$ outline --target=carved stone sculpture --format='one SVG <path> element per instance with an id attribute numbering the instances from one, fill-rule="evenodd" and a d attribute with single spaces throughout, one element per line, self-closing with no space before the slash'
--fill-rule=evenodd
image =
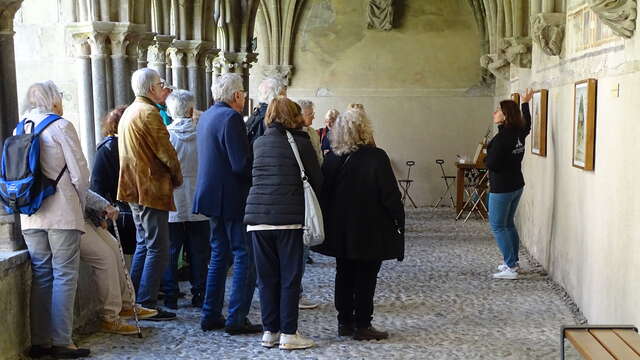
<path id="1" fill-rule="evenodd" d="M 564 13 L 540 13 L 534 17 L 532 24 L 533 35 L 532 36 L 533 40 L 539 45 L 545 54 L 552 56 L 556 56 L 560 55 L 563 43 L 566 17 Z"/>
<path id="2" fill-rule="evenodd" d="M 287 84 L 290 84 L 290 79 L 292 74 L 293 66 L 291 65 L 263 65 L 263 75 L 266 77 L 271 77 L 283 79 Z"/>
<path id="3" fill-rule="evenodd" d="M 369 0 L 368 13 L 368 29 L 375 29 L 387 31 L 391 30 L 393 26 L 394 9 L 393 8 L 393 0 Z"/>
<path id="4" fill-rule="evenodd" d="M 636 28 L 637 6 L 637 0 L 590 0 L 591 9 L 599 16 L 600 20 L 609 26 L 615 34 L 627 38 L 631 38 Z"/>
<path id="5" fill-rule="evenodd" d="M 519 38 L 513 37 L 511 38 L 504 38 L 504 46 L 503 48 L 506 60 L 510 63 L 516 66 L 523 68 L 531 68 L 531 38 Z"/>
<path id="6" fill-rule="evenodd" d="M 480 59 L 481 66 L 486 69 L 490 72 L 497 78 L 505 80 L 509 80 L 509 62 L 500 54 L 486 54 L 488 55 L 483 55 Z"/>

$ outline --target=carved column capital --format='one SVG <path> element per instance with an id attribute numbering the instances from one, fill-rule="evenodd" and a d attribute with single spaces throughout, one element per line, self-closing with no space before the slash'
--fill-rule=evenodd
<path id="1" fill-rule="evenodd" d="M 636 27 L 637 9 L 637 0 L 589 0 L 591 10 L 598 15 L 601 21 L 608 25 L 612 29 L 614 33 L 622 37 L 628 38 L 632 37 Z"/>
<path id="2" fill-rule="evenodd" d="M 531 53 L 532 43 L 531 38 L 525 37 L 512 37 L 503 39 L 503 49 L 505 57 L 508 62 L 516 66 L 523 68 L 531 68 Z"/>
<path id="3" fill-rule="evenodd" d="M 175 36 L 160 35 L 156 35 L 152 44 L 149 48 L 153 57 L 155 58 L 155 62 L 162 63 L 166 62 L 166 57 L 167 51 L 171 45 L 174 40 Z"/>
<path id="4" fill-rule="evenodd" d="M 243 71 L 247 71 L 251 68 L 252 64 L 256 62 L 258 54 L 254 53 L 240 52 L 241 53 L 231 52 L 225 52 L 220 54 L 216 60 L 214 67 L 219 67 L 223 73 L 242 73 Z"/>
<path id="5" fill-rule="evenodd" d="M 9 33 L 13 36 L 13 21 L 16 13 L 20 7 L 23 0 L 0 0 L 0 33 Z"/>
<path id="6" fill-rule="evenodd" d="M 283 79 L 289 85 L 293 70 L 293 65 L 265 65 L 262 67 L 263 71 L 263 75 L 266 77 L 273 77 Z"/>
<path id="7" fill-rule="evenodd" d="M 557 56 L 561 54 L 565 30 L 566 17 L 565 13 L 540 13 L 532 18 L 532 39 L 540 46 L 544 53 L 550 56 Z"/>
<path id="8" fill-rule="evenodd" d="M 480 57 L 480 62 L 482 67 L 487 69 L 490 72 L 497 78 L 504 80 L 509 80 L 509 63 L 503 55 L 499 54 L 487 54 Z"/>
<path id="9" fill-rule="evenodd" d="M 138 62 L 146 62 L 149 47 L 153 44 L 155 39 L 156 33 L 150 32 L 136 34 L 135 40 L 136 39 L 135 43 L 137 48 L 137 58 Z"/>
<path id="10" fill-rule="evenodd" d="M 186 63 L 187 67 L 198 67 L 204 65 L 204 57 L 208 54 L 209 50 L 214 48 L 214 43 L 212 42 L 195 40 L 175 40 L 172 45 L 175 48 L 185 53 L 186 55 Z"/>

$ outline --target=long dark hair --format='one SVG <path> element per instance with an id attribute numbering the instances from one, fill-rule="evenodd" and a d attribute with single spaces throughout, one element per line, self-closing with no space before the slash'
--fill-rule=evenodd
<path id="1" fill-rule="evenodd" d="M 524 127 L 524 123 L 521 112 L 518 105 L 515 101 L 511 100 L 504 100 L 500 102 L 500 106 L 501 110 L 505 117 L 504 126 L 508 128 L 521 129 Z"/>

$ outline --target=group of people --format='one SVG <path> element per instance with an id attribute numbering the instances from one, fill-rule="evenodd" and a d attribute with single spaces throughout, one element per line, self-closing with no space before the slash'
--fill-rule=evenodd
<path id="1" fill-rule="evenodd" d="M 382 260 L 404 260 L 404 208 L 388 155 L 375 144 L 372 126 L 362 105 L 352 103 L 342 114 L 332 108 L 325 117 L 325 127 L 315 131 L 311 126 L 315 116 L 314 103 L 304 100 L 294 102 L 287 97 L 285 84 L 277 78 L 266 78 L 258 88 L 260 103 L 246 124 L 242 116 L 247 95 L 239 74 L 223 74 L 211 86 L 215 104 L 203 113 L 197 112 L 193 93 L 167 86 L 156 71 L 145 67 L 134 72 L 130 83 L 136 97 L 132 104 L 114 109 L 103 119 L 104 140 L 98 145 L 91 176 L 73 125 L 63 117 L 62 94 L 52 81 L 30 85 L 23 103 L 24 119 L 37 125 L 53 113 L 60 118 L 40 134 L 42 176 L 58 180 L 56 193 L 47 197 L 35 215 L 21 215 L 22 232 L 31 256 L 32 269 L 30 357 L 76 358 L 89 356 L 90 350 L 77 348 L 72 341 L 73 313 L 80 258 L 92 268 L 102 331 L 132 335 L 138 330 L 123 320 L 134 318 L 158 321 L 175 319 L 179 295 L 177 268 L 182 252 L 189 262 L 193 306 L 202 307 L 200 326 L 203 331 L 222 329 L 231 335 L 262 333 L 261 346 L 290 350 L 314 347 L 314 342 L 298 332 L 298 310 L 317 306 L 303 296 L 302 279 L 310 248 L 304 245 L 305 203 L 303 180 L 307 181 L 320 200 L 325 229 L 325 240 L 310 250 L 336 258 L 335 301 L 338 334 L 359 340 L 386 339 L 389 334 L 372 327 L 373 299 Z M 522 113 L 513 101 L 503 101 L 493 114 L 500 131 L 489 145 L 486 163 L 490 173 L 490 223 L 505 259 L 495 278 L 517 279 L 519 239 L 513 218 L 524 184 L 520 167 L 531 122 L 527 104 L 532 94 L 529 90 L 523 97 Z M 253 324 L 248 317 L 256 285 L 259 289 L 261 324 Z M 222 314 L 228 269 L 233 272 L 227 317 Z M 124 254 L 133 254 L 130 273 L 126 268 Z M 158 305 L 160 292 L 164 297 L 164 308 Z"/>
<path id="2" fill-rule="evenodd" d="M 89 356 L 90 350 L 76 347 L 71 337 L 80 259 L 91 267 L 102 331 L 120 334 L 134 334 L 139 330 L 124 320 L 135 318 L 154 321 L 175 320 L 179 295 L 177 267 L 183 253 L 189 264 L 193 306 L 202 308 L 200 326 L 203 331 L 222 329 L 230 335 L 262 333 L 261 346 L 290 350 L 314 347 L 314 342 L 298 332 L 298 311 L 318 306 L 303 295 L 302 278 L 310 250 L 336 258 L 335 302 L 338 334 L 359 340 L 386 339 L 388 334 L 372 327 L 373 299 L 378 274 L 383 260 L 404 258 L 404 212 L 400 194 L 387 153 L 374 145 L 372 126 L 362 105 L 353 104 L 345 111 L 329 110 L 324 127 L 316 131 L 311 125 L 315 117 L 314 103 L 304 100 L 294 102 L 287 97 L 284 81 L 267 77 L 258 88 L 260 103 L 246 124 L 242 117 L 246 99 L 242 78 L 236 74 L 223 74 L 211 86 L 215 104 L 202 113 L 196 111 L 194 94 L 167 86 L 156 71 L 145 67 L 132 73 L 131 85 L 136 98 L 130 105 L 115 108 L 103 120 L 104 139 L 98 145 L 91 174 L 72 123 L 63 118 L 62 94 L 52 81 L 30 85 L 23 103 L 24 120 L 37 124 L 53 113 L 60 117 L 40 135 L 41 150 L 40 163 L 43 176 L 59 180 L 54 194 L 46 198 L 36 214 L 21 217 L 22 232 L 31 256 L 33 276 L 31 301 L 32 357 L 76 358 Z M 310 184 L 321 204 L 326 236 L 322 244 L 310 248 L 303 243 L 305 212 L 303 178 Z M 261 323 L 251 323 L 248 316 L 256 286 L 259 290 Z M 227 317 L 222 313 L 227 275 L 232 271 Z M 129 272 L 123 254 L 133 254 Z"/>

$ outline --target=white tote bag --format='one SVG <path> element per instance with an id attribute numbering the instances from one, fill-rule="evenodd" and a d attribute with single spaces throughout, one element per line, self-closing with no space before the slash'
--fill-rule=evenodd
<path id="1" fill-rule="evenodd" d="M 297 145 L 291 133 L 287 130 L 287 137 L 300 169 L 303 186 L 305 202 L 305 219 L 303 237 L 303 241 L 306 246 L 315 246 L 323 243 L 325 237 L 322 213 L 319 202 L 313 189 L 309 183 L 305 171 L 298 149 Z"/>

